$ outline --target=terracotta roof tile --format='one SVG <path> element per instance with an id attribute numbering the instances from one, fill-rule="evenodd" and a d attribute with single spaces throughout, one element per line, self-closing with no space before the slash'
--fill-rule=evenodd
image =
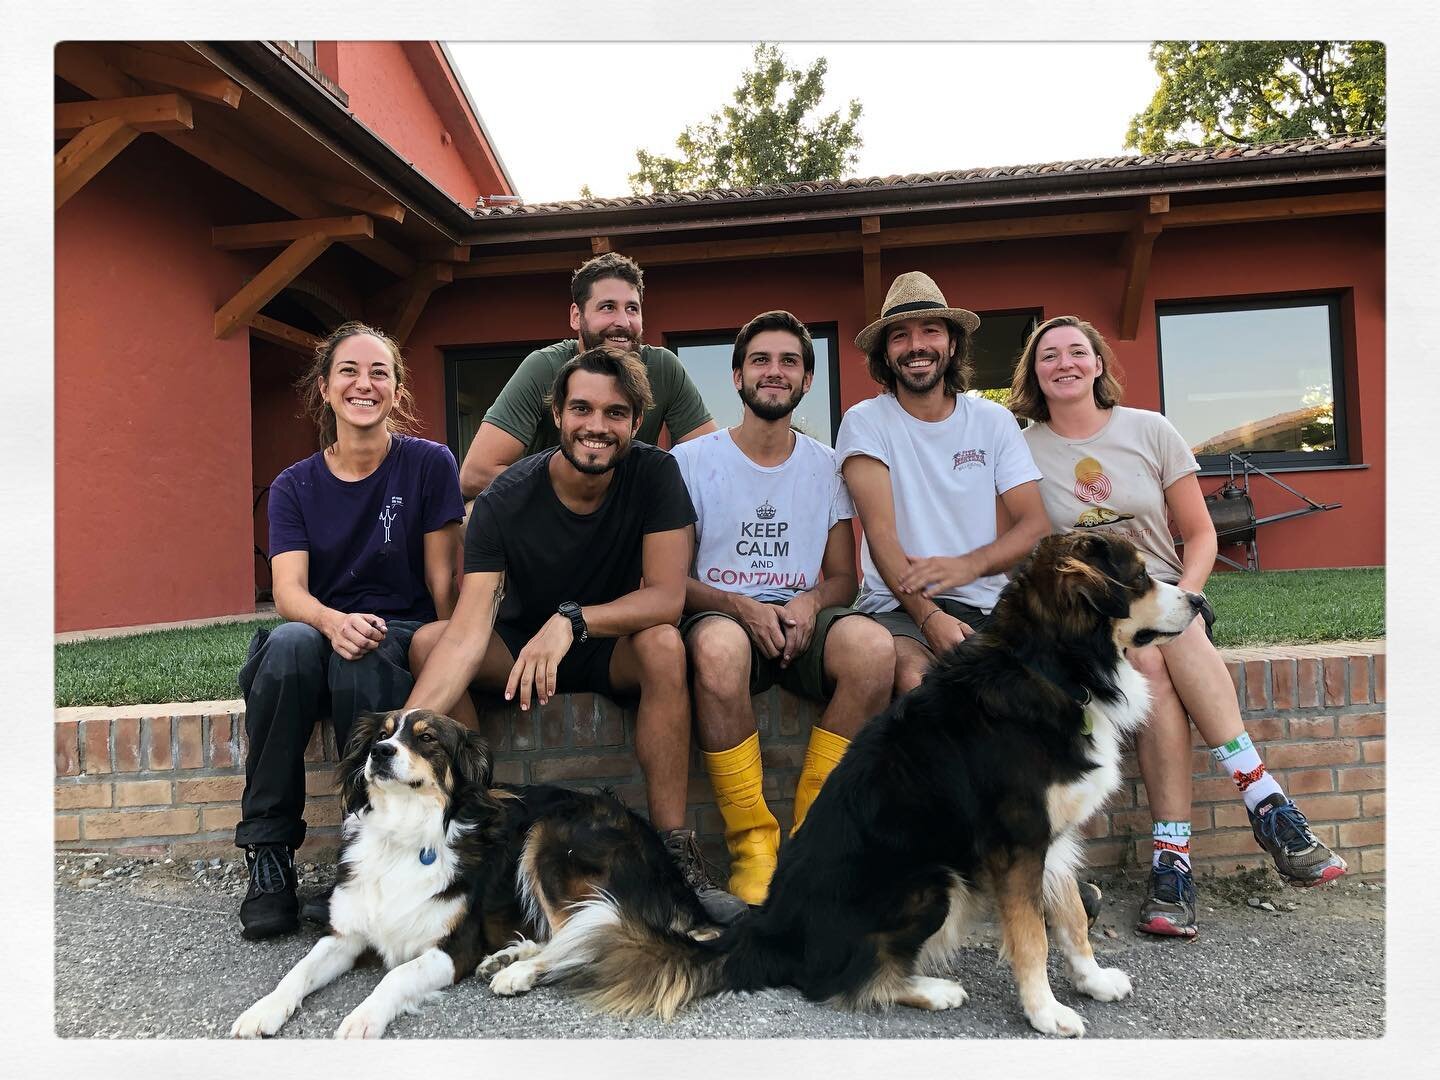
<path id="1" fill-rule="evenodd" d="M 873 188 L 939 185 L 978 180 L 1027 177 L 1061 173 L 1081 173 L 1156 166 L 1183 165 L 1240 158 L 1276 158 L 1386 147 L 1385 133 L 1370 133 L 1330 138 L 1310 138 L 1263 144 L 1192 148 L 1148 155 L 1122 156 L 1009 166 L 991 166 L 960 170 L 807 182 L 672 193 L 572 200 L 528 205 L 522 204 L 477 207 L 477 218 L 498 218 L 620 208 L 642 208 L 708 202 L 722 203 L 738 200 Z"/>

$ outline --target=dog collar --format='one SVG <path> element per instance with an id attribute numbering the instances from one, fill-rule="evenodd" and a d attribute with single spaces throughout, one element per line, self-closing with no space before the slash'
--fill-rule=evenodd
<path id="1" fill-rule="evenodd" d="M 437 857 L 437 851 L 432 847 L 424 847 L 419 853 L 419 859 L 421 863 L 428 866 L 434 863 Z"/>

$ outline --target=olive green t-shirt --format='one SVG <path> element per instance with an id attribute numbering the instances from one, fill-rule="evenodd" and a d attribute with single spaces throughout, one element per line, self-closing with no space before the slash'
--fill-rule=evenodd
<path id="1" fill-rule="evenodd" d="M 531 352 L 522 362 L 482 419 L 504 430 L 525 445 L 525 456 L 558 445 L 558 433 L 545 400 L 561 367 L 578 353 L 578 341 L 571 339 Z M 677 441 L 711 418 L 696 387 L 676 355 L 667 349 L 645 345 L 639 350 L 649 378 L 654 404 L 644 415 L 636 440 L 656 445 L 662 424 L 668 428 L 672 440 Z"/>

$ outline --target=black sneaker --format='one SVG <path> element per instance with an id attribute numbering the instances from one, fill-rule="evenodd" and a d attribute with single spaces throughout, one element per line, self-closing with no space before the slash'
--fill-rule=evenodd
<path id="1" fill-rule="evenodd" d="M 300 908 L 300 916 L 303 920 L 324 927 L 328 927 L 330 902 L 334 889 L 333 884 L 306 899 Z"/>
<path id="2" fill-rule="evenodd" d="M 1322 885 L 1343 875 L 1349 867 L 1344 859 L 1333 852 L 1311 832 L 1307 820 L 1295 804 L 1278 792 L 1264 799 L 1253 812 L 1247 810 L 1256 842 L 1271 856 L 1278 872 L 1292 885 L 1303 886 Z"/>
<path id="3" fill-rule="evenodd" d="M 696 894 L 707 915 L 719 925 L 729 925 L 737 920 L 748 911 L 748 905 L 737 897 L 715 885 L 711 880 L 694 831 L 681 828 L 662 834 L 662 840 L 686 883 Z"/>
<path id="4" fill-rule="evenodd" d="M 1142 932 L 1163 936 L 1194 937 L 1198 932 L 1196 912 L 1196 888 L 1191 873 L 1174 853 L 1169 851 L 1160 853 L 1158 861 L 1151 869 L 1147 899 L 1142 903 L 1135 928 Z"/>
<path id="5" fill-rule="evenodd" d="M 292 848 L 279 844 L 259 844 L 246 847 L 246 860 L 249 870 L 249 886 L 239 911 L 243 937 L 249 940 L 258 940 L 296 931 L 299 927 L 298 914 L 297 881 Z"/>

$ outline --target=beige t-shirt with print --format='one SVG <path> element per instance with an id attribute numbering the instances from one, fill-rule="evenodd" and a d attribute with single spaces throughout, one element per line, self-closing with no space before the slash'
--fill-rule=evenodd
<path id="1" fill-rule="evenodd" d="M 1172 424 L 1158 412 L 1115 406 L 1105 427 L 1089 439 L 1071 440 L 1055 434 L 1046 423 L 1033 423 L 1023 434 L 1042 477 L 1039 488 L 1052 526 L 1058 531 L 1103 528 L 1130 540 L 1141 551 L 1151 575 L 1174 584 L 1184 572 L 1168 527 L 1164 491 L 1177 480 L 1200 469 L 1196 459 Z"/>

